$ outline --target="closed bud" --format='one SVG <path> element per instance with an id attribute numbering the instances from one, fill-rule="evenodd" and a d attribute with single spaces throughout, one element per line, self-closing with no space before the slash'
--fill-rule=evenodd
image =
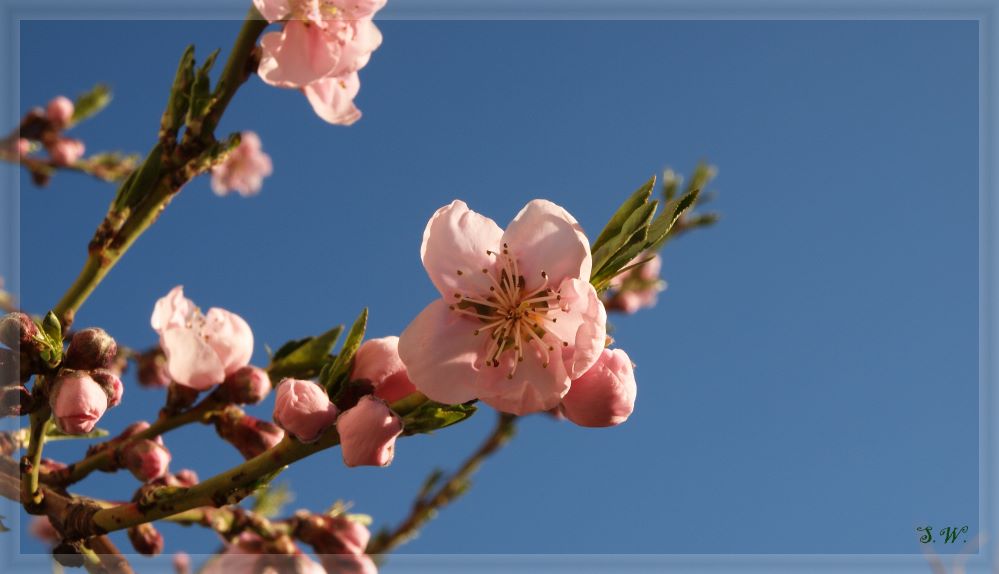
<path id="1" fill-rule="evenodd" d="M 117 345 L 114 339 L 105 331 L 99 328 L 87 328 L 73 334 L 63 362 L 63 366 L 71 369 L 82 370 L 105 369 L 114 363 L 117 352 Z"/>
<path id="2" fill-rule="evenodd" d="M 121 455 L 122 464 L 127 469 L 140 481 L 147 482 L 164 476 L 167 472 L 171 456 L 161 440 L 142 439 L 130 443 L 123 448 Z"/>
<path id="3" fill-rule="evenodd" d="M 189 487 L 198 484 L 199 480 L 196 472 L 190 469 L 182 469 L 174 475 L 174 480 L 178 486 Z"/>
<path id="4" fill-rule="evenodd" d="M 134 549 L 140 554 L 147 556 L 156 556 L 162 552 L 164 545 L 164 541 L 163 537 L 153 525 L 149 523 L 144 523 L 139 525 L 128 528 L 127 533 L 128 537 L 132 544 Z"/>
<path id="5" fill-rule="evenodd" d="M 120 378 L 108 369 L 99 369 L 91 371 L 90 375 L 102 388 L 108 396 L 108 408 L 117 406 L 121 402 L 123 394 L 123 384 Z"/>
<path id="6" fill-rule="evenodd" d="M 224 400 L 238 404 L 255 404 L 261 402 L 269 393 L 272 387 L 270 379 L 266 371 L 254 366 L 245 366 L 226 378 L 225 382 L 220 386 L 219 393 Z"/>
<path id="7" fill-rule="evenodd" d="M 20 312 L 6 314 L 0 321 L 0 342 L 13 350 L 23 349 L 37 352 L 38 346 L 35 339 L 38 335 L 39 331 L 37 325 L 27 314 Z"/>
<path id="8" fill-rule="evenodd" d="M 54 164 L 61 166 L 68 166 L 73 164 L 83 157 L 85 150 L 85 145 L 81 140 L 70 138 L 60 138 L 48 147 L 49 154 Z"/>
<path id="9" fill-rule="evenodd" d="M 311 515 L 300 522 L 298 533 L 300 539 L 314 548 L 325 570 L 330 573 L 377 574 L 377 569 L 371 558 L 364 553 L 370 539 L 370 532 L 366 526 L 343 515 L 334 517 L 319 515 Z"/>
<path id="10" fill-rule="evenodd" d="M 73 101 L 64 96 L 57 96 L 50 101 L 46 108 L 46 116 L 53 125 L 58 129 L 66 127 L 71 121 L 75 111 L 75 107 Z"/>
<path id="11" fill-rule="evenodd" d="M 567 394 L 562 398 L 561 409 L 566 418 L 578 425 L 586 427 L 605 427 L 617 425 L 625 421 L 633 411 L 637 393 L 637 388 L 632 364 L 627 354 L 621 349 L 604 349 L 596 364 L 579 378 L 573 381 Z"/>
<path id="12" fill-rule="evenodd" d="M 84 562 L 84 558 L 74 544 L 65 542 L 61 542 L 53 548 L 52 552 L 54 560 L 62 566 L 69 568 L 78 568 L 83 566 Z"/>
<path id="13" fill-rule="evenodd" d="M 31 401 L 31 393 L 23 386 L 13 386 L 0 389 L 0 417 L 15 416 L 26 414 L 27 408 Z"/>
<path id="14" fill-rule="evenodd" d="M 162 350 L 158 347 L 148 351 L 137 355 L 136 360 L 138 367 L 138 381 L 141 386 L 148 387 L 166 387 L 171 383 L 171 379 L 167 370 L 167 360 Z"/>
<path id="15" fill-rule="evenodd" d="M 278 426 L 245 414 L 240 408 L 230 405 L 215 420 L 216 429 L 219 436 L 234 446 L 247 460 L 255 457 L 275 446 L 284 439 L 284 431 Z"/>
<path id="16" fill-rule="evenodd" d="M 407 370 L 399 355 L 398 347 L 399 337 L 391 336 L 382 338 L 370 339 L 364 342 L 359 348 L 356 354 L 351 375 L 351 381 L 366 380 L 374 387 L 374 394 L 389 403 L 395 402 L 408 396 L 417 391 L 409 378 Z"/>
<path id="17" fill-rule="evenodd" d="M 33 517 L 29 527 L 29 531 L 33 536 L 46 543 L 53 546 L 59 543 L 61 539 L 61 535 L 52 524 L 48 516 L 43 515 Z"/>
<path id="18" fill-rule="evenodd" d="M 282 381 L 277 388 L 273 419 L 280 426 L 300 441 L 306 443 L 317 441 L 326 429 L 334 425 L 337 415 L 337 408 L 330 400 L 325 390 L 311 381 L 288 378 Z"/>
<path id="19" fill-rule="evenodd" d="M 83 434 L 91 432 L 108 407 L 108 396 L 100 385 L 93 380 L 87 373 L 79 371 L 64 371 L 55 381 L 49 396 L 50 404 L 58 429 L 68 434 Z"/>
<path id="20" fill-rule="evenodd" d="M 361 466 L 388 466 L 394 458 L 394 449 L 396 438 L 402 433 L 403 425 L 402 419 L 388 407 L 384 401 L 374 396 L 367 396 L 360 399 L 356 406 L 340 415 L 336 423 L 341 443 L 341 450 L 344 462 L 348 467 Z"/>

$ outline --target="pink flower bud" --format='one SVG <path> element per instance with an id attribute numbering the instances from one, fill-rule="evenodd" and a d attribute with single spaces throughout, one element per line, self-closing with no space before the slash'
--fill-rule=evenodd
<path id="1" fill-rule="evenodd" d="M 112 365 L 117 354 L 117 345 L 114 339 L 101 328 L 88 328 L 74 333 L 71 340 L 65 356 L 63 366 L 71 369 L 84 370 L 103 369 Z"/>
<path id="2" fill-rule="evenodd" d="M 56 165 L 65 166 L 71 165 L 83 157 L 85 150 L 85 146 L 83 142 L 77 139 L 67 138 L 61 138 L 49 147 L 49 154 L 51 158 Z"/>
<path id="3" fill-rule="evenodd" d="M 337 410 L 322 387 L 309 380 L 285 379 L 278 385 L 273 418 L 276 423 L 299 440 L 306 443 L 316 441 L 326 429 L 334 425 L 337 415 Z"/>
<path id="4" fill-rule="evenodd" d="M 172 563 L 176 574 L 190 574 L 191 568 L 191 560 L 189 555 L 184 552 L 176 552 L 173 557 Z"/>
<path id="5" fill-rule="evenodd" d="M 221 395 L 224 399 L 237 404 L 255 404 L 261 402 L 269 393 L 272 387 L 270 379 L 266 371 L 254 366 L 247 366 L 240 369 L 228 377 L 220 388 Z"/>
<path id="6" fill-rule="evenodd" d="M 190 487 L 198 484 L 199 480 L 196 472 L 190 469 L 183 469 L 174 475 L 174 477 L 178 485 L 186 487 Z"/>
<path id="7" fill-rule="evenodd" d="M 127 444 L 123 450 L 121 456 L 123 464 L 138 480 L 145 482 L 162 477 L 167 473 L 171 455 L 161 441 L 143 439 Z"/>
<path id="8" fill-rule="evenodd" d="M 75 109 L 73 101 L 64 96 L 57 96 L 48 103 L 46 110 L 46 117 L 58 128 L 66 127 L 72 119 Z"/>
<path id="9" fill-rule="evenodd" d="M 245 459 L 251 459 L 274 447 L 283 440 L 285 432 L 278 426 L 245 414 L 238 406 L 230 405 L 224 409 L 222 413 L 216 417 L 215 423 L 217 434 L 238 449 Z"/>
<path id="10" fill-rule="evenodd" d="M 42 541 L 52 545 L 56 544 L 61 540 L 61 536 L 52 524 L 47 516 L 41 515 L 33 518 L 29 527 L 29 532 L 34 536 Z"/>
<path id="11" fill-rule="evenodd" d="M 626 353 L 619 349 L 612 350 L 604 349 L 596 364 L 579 378 L 573 381 L 569 390 L 562 400 L 561 410 L 567 418 L 578 425 L 588 427 L 605 427 L 617 425 L 625 421 L 633 412 L 637 389 L 632 363 Z"/>
<path id="12" fill-rule="evenodd" d="M 31 149 L 31 143 L 28 139 L 24 138 L 18 138 L 12 147 L 11 151 L 19 157 L 22 158 L 26 156 L 30 153 Z"/>
<path id="13" fill-rule="evenodd" d="M 145 523 L 128 528 L 127 533 L 128 537 L 136 551 L 140 554 L 147 556 L 156 556 L 162 552 L 164 545 L 164 541 L 163 537 L 153 525 L 149 523 Z"/>
<path id="14" fill-rule="evenodd" d="M 56 379 L 53 387 L 50 392 L 50 403 L 58 429 L 69 434 L 83 434 L 91 432 L 108 407 L 108 396 L 100 385 L 84 372 L 76 371 L 66 371 Z"/>
<path id="15" fill-rule="evenodd" d="M 165 404 L 165 408 L 168 413 L 176 413 L 184 410 L 193 405 L 196 401 L 200 392 L 198 389 L 172 382 L 167 386 L 167 396 Z"/>
<path id="16" fill-rule="evenodd" d="M 0 389 L 0 417 L 11 416 L 20 416 L 25 409 L 31 403 L 31 395 L 25 386 L 16 385 Z"/>
<path id="17" fill-rule="evenodd" d="M 416 388 L 410 380 L 405 366 L 399 356 L 398 347 L 399 338 L 395 336 L 367 340 L 360 347 L 355 356 L 353 371 L 351 375 L 351 380 L 367 380 L 374 386 L 374 395 L 390 403 L 402 399 L 415 392 Z"/>
<path id="18" fill-rule="evenodd" d="M 324 570 L 329 573 L 356 574 L 378 574 L 378 569 L 372 559 L 366 554 L 321 554 L 319 557 Z"/>
<path id="19" fill-rule="evenodd" d="M 363 554 L 370 539 L 370 531 L 364 524 L 351 519 L 345 515 L 332 516 L 313 514 L 301 517 L 299 530 L 298 534 L 301 540 L 314 548 L 318 554 Z"/>
<path id="20" fill-rule="evenodd" d="M 135 358 L 138 366 L 138 381 L 141 386 L 148 387 L 166 387 L 171 383 L 171 379 L 167 369 L 167 360 L 165 355 L 159 346 L 149 351 L 140 354 Z"/>
<path id="21" fill-rule="evenodd" d="M 231 191 L 236 191 L 242 196 L 246 197 L 259 193 L 264 178 L 270 176 L 273 170 L 272 162 L 270 156 L 262 151 L 262 146 L 259 136 L 251 130 L 241 133 L 241 142 L 228 156 L 221 164 L 214 166 L 211 170 L 211 186 L 214 193 L 223 197 Z"/>
<path id="22" fill-rule="evenodd" d="M 345 412 L 336 420 L 344 462 L 349 467 L 365 465 L 378 466 L 389 466 L 394 456 L 395 439 L 400 435 L 403 429 L 402 419 L 388 407 L 384 401 L 369 395 L 361 399 L 356 406 Z"/>
<path id="23" fill-rule="evenodd" d="M 109 370 L 105 369 L 97 369 L 90 372 L 91 376 L 104 390 L 108 397 L 108 408 L 117 406 L 121 402 L 123 394 L 123 384 L 120 378 Z"/>

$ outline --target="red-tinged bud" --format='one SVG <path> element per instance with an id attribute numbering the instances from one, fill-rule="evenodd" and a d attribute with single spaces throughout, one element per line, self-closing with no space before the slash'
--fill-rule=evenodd
<path id="1" fill-rule="evenodd" d="M 173 476 L 175 483 L 176 481 L 177 486 L 190 487 L 198 484 L 199 480 L 198 476 L 195 471 L 188 469 L 182 469 Z"/>
<path id="2" fill-rule="evenodd" d="M 161 441 L 142 439 L 130 443 L 123 448 L 121 455 L 122 463 L 139 481 L 146 482 L 162 477 L 167 473 L 171 455 Z"/>
<path id="3" fill-rule="evenodd" d="M 176 383 L 170 383 L 167 389 L 167 395 L 165 409 L 168 413 L 176 413 L 184 410 L 191 406 L 197 401 L 200 391 L 184 385 L 180 385 Z"/>
<path id="4" fill-rule="evenodd" d="M 569 391 L 562 399 L 561 409 L 566 418 L 580 426 L 591 427 L 605 427 L 617 425 L 625 421 L 633 413 L 637 392 L 637 387 L 632 363 L 626 353 L 619 349 L 604 349 L 596 364 L 580 377 L 572 382 Z"/>
<path id="5" fill-rule="evenodd" d="M 19 416 L 27 413 L 27 408 L 31 402 L 31 393 L 23 386 L 4 387 L 0 392 L 0 417 L 15 416 Z"/>
<path id="6" fill-rule="evenodd" d="M 117 406 L 121 402 L 123 394 L 123 384 L 120 378 L 108 369 L 99 369 L 91 371 L 91 376 L 102 388 L 108 396 L 108 408 Z"/>
<path id="7" fill-rule="evenodd" d="M 74 544 L 64 542 L 60 542 L 52 551 L 54 560 L 64 567 L 71 568 L 78 568 L 83 566 L 84 562 L 84 558 Z"/>
<path id="8" fill-rule="evenodd" d="M 105 331 L 99 328 L 87 328 L 73 334 L 64 358 L 63 367 L 81 370 L 106 369 L 113 364 L 118 350 L 115 340 Z"/>
<path id="9" fill-rule="evenodd" d="M 136 356 L 136 360 L 138 367 L 138 380 L 140 385 L 146 387 L 166 387 L 171 384 L 171 379 L 167 370 L 167 360 L 162 350 L 158 347 L 140 354 Z"/>
<path id="10" fill-rule="evenodd" d="M 35 339 L 38 335 L 39 331 L 37 326 L 34 322 L 27 314 L 20 312 L 15 312 L 7 315 L 0 319 L 0 343 L 14 350 L 18 350 L 20 348 L 33 350 L 37 351 L 37 343 Z"/>
<path id="11" fill-rule="evenodd" d="M 86 149 L 85 145 L 81 140 L 70 138 L 59 138 L 55 142 L 48 146 L 48 152 L 54 164 L 61 166 L 68 166 L 74 164 L 83 157 Z"/>
<path id="12" fill-rule="evenodd" d="M 156 556 L 162 552 L 164 545 L 164 541 L 163 537 L 153 525 L 149 523 L 146 523 L 128 528 L 127 533 L 128 537 L 132 544 L 134 549 L 140 554 L 147 556 Z"/>
<path id="13" fill-rule="evenodd" d="M 56 425 L 62 431 L 69 434 L 83 434 L 91 432 L 108 407 L 108 396 L 102 387 L 98 384 L 85 372 L 68 370 L 60 374 L 50 391 L 49 398 Z"/>
<path id="14" fill-rule="evenodd" d="M 316 441 L 326 429 L 334 425 L 338 412 L 337 408 L 330 400 L 325 389 L 311 381 L 288 378 L 282 381 L 277 388 L 273 419 L 280 426 L 300 441 L 307 443 Z"/>
<path id="15" fill-rule="evenodd" d="M 65 470 L 68 466 L 66 464 L 52 459 L 42 458 L 39 465 L 41 473 L 48 474 Z"/>
<path id="16" fill-rule="evenodd" d="M 73 101 L 66 97 L 61 95 L 54 98 L 48 103 L 45 114 L 48 119 L 57 129 L 61 129 L 67 126 L 71 121 L 75 111 L 75 107 Z"/>
<path id="17" fill-rule="evenodd" d="M 334 516 L 311 515 L 301 519 L 297 534 L 300 539 L 314 548 L 324 568 L 328 572 L 359 574 L 376 574 L 377 570 L 371 558 L 364 553 L 370 539 L 370 532 L 366 526 L 345 516 Z"/>
<path id="18" fill-rule="evenodd" d="M 231 444 L 247 459 L 253 458 L 278 444 L 284 437 L 284 431 L 278 426 L 245 414 L 240 408 L 231 405 L 216 417 L 215 424 L 218 435 Z"/>
<path id="19" fill-rule="evenodd" d="M 384 401 L 374 396 L 367 396 L 360 399 L 356 406 L 345 412 L 337 419 L 336 425 L 341 441 L 341 451 L 344 462 L 348 467 L 361 466 L 388 466 L 394 458 L 394 449 L 396 438 L 403 432 L 403 422 L 400 416 L 392 411 Z"/>
<path id="20" fill-rule="evenodd" d="M 271 391 L 272 385 L 266 370 L 253 366 L 245 366 L 226 378 L 225 382 L 219 388 L 219 394 L 222 399 L 237 404 L 256 404 L 262 401 Z"/>

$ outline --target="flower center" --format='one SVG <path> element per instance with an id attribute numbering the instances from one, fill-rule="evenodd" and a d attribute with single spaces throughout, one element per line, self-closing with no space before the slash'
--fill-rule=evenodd
<path id="1" fill-rule="evenodd" d="M 510 254 L 508 245 L 504 243 L 502 252 L 486 251 L 487 255 L 496 259 L 492 269 L 485 268 L 475 271 L 483 274 L 491 281 L 487 292 L 473 293 L 454 292 L 455 302 L 449 306 L 452 311 L 473 318 L 480 323 L 472 332 L 472 336 L 487 335 L 488 341 L 485 353 L 487 366 L 500 367 L 499 357 L 507 351 L 514 352 L 513 365 L 506 378 L 512 379 L 520 362 L 524 361 L 525 345 L 534 345 L 542 356 L 543 369 L 549 366 L 555 346 L 544 340 L 546 334 L 560 341 L 552 328 L 558 320 L 558 313 L 569 311 L 568 307 L 563 305 L 560 290 L 549 286 L 549 277 L 545 271 L 540 271 L 543 282 L 539 288 L 527 290 L 525 277 L 520 272 L 517 259 Z M 461 276 L 468 272 L 458 269 L 457 274 Z M 562 345 L 567 347 L 569 342 L 561 341 Z"/>

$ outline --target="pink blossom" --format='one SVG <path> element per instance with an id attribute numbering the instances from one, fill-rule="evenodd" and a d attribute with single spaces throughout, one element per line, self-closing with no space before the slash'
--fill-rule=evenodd
<path id="1" fill-rule="evenodd" d="M 77 139 L 67 138 L 60 138 L 48 148 L 49 154 L 52 160 L 56 165 L 65 166 L 71 165 L 77 162 L 85 154 L 85 146 L 83 142 Z"/>
<path id="2" fill-rule="evenodd" d="M 331 516 L 315 514 L 301 517 L 297 534 L 301 540 L 313 547 L 326 571 L 330 573 L 376 574 L 377 569 L 370 557 L 365 554 L 370 537 L 370 532 L 364 524 L 346 515 Z"/>
<path id="3" fill-rule="evenodd" d="M 152 327 L 160 335 L 160 344 L 166 356 L 168 373 L 175 383 L 199 390 L 204 390 L 225 380 L 226 376 L 234 373 L 248 364 L 253 352 L 253 334 L 248 324 L 240 316 L 220 308 L 210 308 L 206 316 L 188 299 L 184 297 L 182 286 L 177 286 L 156 303 L 151 320 Z"/>
<path id="4" fill-rule="evenodd" d="M 570 390 L 562 399 L 561 410 L 568 419 L 581 426 L 590 427 L 605 427 L 617 425 L 625 421 L 633 412 L 637 391 L 632 362 L 624 351 L 619 349 L 604 349 L 597 363 L 583 375 L 573 381 Z"/>
<path id="5" fill-rule="evenodd" d="M 68 434 L 83 434 L 91 432 L 108 407 L 108 396 L 100 385 L 91 378 L 87 373 L 78 371 L 67 371 L 56 380 L 50 396 L 50 403 L 55 419 L 57 428 Z"/>
<path id="6" fill-rule="evenodd" d="M 245 197 L 257 194 L 262 186 L 263 179 L 271 175 L 273 168 L 270 156 L 262 151 L 262 145 L 259 137 L 255 132 L 246 131 L 241 134 L 241 142 L 221 164 L 214 166 L 211 171 L 211 186 L 214 193 L 222 197 L 233 190 Z"/>
<path id="7" fill-rule="evenodd" d="M 261 58 L 257 73 L 265 82 L 278 87 L 302 89 L 316 113 L 327 122 L 342 125 L 349 125 L 359 119 L 360 111 L 352 104 L 360 86 L 356 73 L 368 63 L 372 54 L 382 43 L 382 35 L 372 20 L 375 13 L 385 5 L 385 0 L 254 0 L 255 5 L 262 15 L 271 22 L 286 20 L 281 30 L 268 33 L 261 38 Z"/>
<path id="8" fill-rule="evenodd" d="M 334 424 L 337 414 L 337 410 L 322 387 L 310 381 L 294 379 L 285 379 L 278 385 L 273 416 L 275 423 L 302 442 L 308 443 L 317 440 L 323 432 Z"/>
<path id="9" fill-rule="evenodd" d="M 336 421 L 344 463 L 349 467 L 366 465 L 371 466 L 387 466 L 393 461 L 395 441 L 403 429 L 402 419 L 388 407 L 384 400 L 369 395 L 361 398 L 355 406 L 342 414 Z"/>
<path id="10" fill-rule="evenodd" d="M 529 202 L 504 231 L 490 219 L 469 210 L 464 202 L 455 201 L 437 211 L 425 229 L 421 251 L 423 263 L 442 298 L 428 305 L 401 334 L 399 353 L 416 388 L 434 401 L 453 404 L 479 398 L 499 410 L 519 414 L 548 410 L 557 406 L 574 378 L 581 376 L 597 361 L 606 339 L 606 312 L 589 280 L 592 265 L 589 243 L 575 219 L 560 206 L 543 199 Z"/>
<path id="11" fill-rule="evenodd" d="M 33 517 L 28 531 L 34 536 L 44 542 L 54 545 L 61 541 L 61 536 L 52 524 L 48 516 L 42 515 Z"/>
<path id="12" fill-rule="evenodd" d="M 173 457 L 163 444 L 161 437 L 154 439 L 143 439 L 132 442 L 125 446 L 122 452 L 122 460 L 126 468 L 140 481 L 147 482 L 165 476 L 168 471 L 169 463 Z"/>
<path id="13" fill-rule="evenodd" d="M 248 364 L 227 377 L 221 388 L 222 395 L 225 399 L 238 404 L 255 404 L 260 402 L 271 392 L 272 385 L 266 370 Z"/>
<path id="14" fill-rule="evenodd" d="M 646 253 L 641 254 L 634 259 L 632 264 L 652 257 L 648 261 L 632 269 L 614 277 L 610 284 L 611 293 L 607 300 L 607 305 L 609 309 L 622 311 L 628 314 L 632 314 L 641 309 L 655 307 L 658 297 L 658 293 L 664 290 L 666 286 L 665 282 L 660 279 L 661 257 L 657 254 Z"/>
<path id="15" fill-rule="evenodd" d="M 57 96 L 48 103 L 46 110 L 46 117 L 58 128 L 62 128 L 68 125 L 72 119 L 75 109 L 73 101 L 64 96 Z"/>
<path id="16" fill-rule="evenodd" d="M 253 574 L 267 572 L 306 574 L 327 574 L 321 565 L 302 553 L 296 546 L 293 554 L 264 554 L 266 549 L 261 539 L 254 534 L 245 531 L 232 542 L 228 544 L 223 552 L 210 560 L 201 571 L 201 574 Z"/>
<path id="17" fill-rule="evenodd" d="M 372 384 L 375 396 L 391 403 L 406 397 L 417 391 L 409 378 L 406 368 L 399 355 L 398 348 L 399 338 L 395 336 L 367 340 L 359 348 L 355 356 L 351 380 L 366 380 Z"/>

